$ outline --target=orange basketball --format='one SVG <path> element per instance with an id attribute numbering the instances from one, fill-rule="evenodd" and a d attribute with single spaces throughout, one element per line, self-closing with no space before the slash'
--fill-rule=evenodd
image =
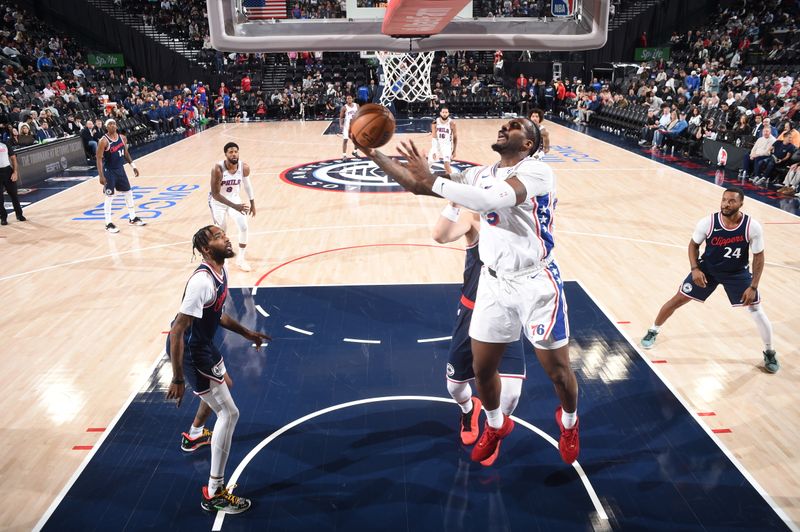
<path id="1" fill-rule="evenodd" d="M 352 120 L 350 124 L 349 137 L 357 144 L 364 147 L 377 148 L 386 144 L 391 138 L 395 131 L 395 120 L 392 114 L 386 107 L 376 104 L 369 103 L 361 106 Z"/>

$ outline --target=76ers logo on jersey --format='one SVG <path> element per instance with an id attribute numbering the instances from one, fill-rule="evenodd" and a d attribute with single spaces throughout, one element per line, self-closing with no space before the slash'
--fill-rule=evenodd
<path id="1" fill-rule="evenodd" d="M 493 211 L 486 214 L 486 220 L 488 224 L 493 226 L 497 225 L 500 221 L 500 215 Z"/>
<path id="2" fill-rule="evenodd" d="M 281 179 L 290 184 L 303 187 L 338 192 L 383 193 L 388 192 L 404 192 L 403 188 L 390 177 L 385 174 L 375 163 L 368 159 L 359 158 L 345 160 L 339 159 L 314 162 L 287 169 L 280 174 Z M 462 162 L 454 162 L 450 164 L 456 172 L 461 172 L 475 165 Z M 435 163 L 431 165 L 432 172 L 444 172 L 444 166 L 440 163 Z"/>

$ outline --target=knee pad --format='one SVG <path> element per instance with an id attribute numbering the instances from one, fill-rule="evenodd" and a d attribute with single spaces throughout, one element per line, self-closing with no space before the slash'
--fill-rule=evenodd
<path id="1" fill-rule="evenodd" d="M 471 385 L 467 382 L 454 382 L 447 379 L 447 389 L 452 398 L 460 404 L 464 403 L 469 400 L 472 394 Z"/>
<path id="2" fill-rule="evenodd" d="M 239 222 L 239 226 L 238 239 L 239 244 L 247 244 L 248 240 L 248 226 L 245 218 L 244 222 Z"/>
<path id="3" fill-rule="evenodd" d="M 500 404 L 502 411 L 505 415 L 511 415 L 517 406 L 521 395 L 523 379 L 519 378 L 501 377 L 501 389 Z"/>

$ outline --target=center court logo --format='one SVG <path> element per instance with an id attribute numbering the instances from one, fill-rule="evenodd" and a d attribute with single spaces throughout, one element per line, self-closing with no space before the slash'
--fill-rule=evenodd
<path id="1" fill-rule="evenodd" d="M 292 185 L 315 189 L 339 192 L 379 193 L 394 192 L 404 192 L 403 188 L 381 170 L 375 163 L 368 159 L 355 158 L 346 160 L 337 159 L 314 162 L 294 167 L 283 171 L 280 176 L 282 180 Z M 461 172 L 475 165 L 465 162 L 455 161 L 450 164 L 454 171 Z M 435 162 L 432 166 L 433 172 L 444 172 L 444 165 Z"/>

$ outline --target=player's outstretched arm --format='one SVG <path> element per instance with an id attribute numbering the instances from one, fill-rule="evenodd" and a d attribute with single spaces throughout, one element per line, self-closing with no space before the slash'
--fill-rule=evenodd
<path id="1" fill-rule="evenodd" d="M 259 349 L 265 341 L 271 341 L 271 336 L 263 333 L 251 330 L 243 326 L 238 322 L 227 314 L 223 313 L 220 321 L 220 325 L 225 328 L 234 332 L 256 344 L 256 349 Z"/>
<path id="2" fill-rule="evenodd" d="M 178 313 L 173 323 L 169 333 L 170 347 L 170 356 L 172 368 L 172 379 L 166 395 L 167 400 L 175 399 L 177 402 L 176 406 L 180 407 L 185 390 L 185 382 L 183 369 L 184 347 L 184 335 L 191 325 L 193 320 L 192 316 L 182 313 Z"/>
<path id="3" fill-rule="evenodd" d="M 443 209 L 434 226 L 432 233 L 432 237 L 437 243 L 442 244 L 453 242 L 457 240 L 468 233 L 472 227 L 473 212 L 461 209 L 450 201 Z"/>

